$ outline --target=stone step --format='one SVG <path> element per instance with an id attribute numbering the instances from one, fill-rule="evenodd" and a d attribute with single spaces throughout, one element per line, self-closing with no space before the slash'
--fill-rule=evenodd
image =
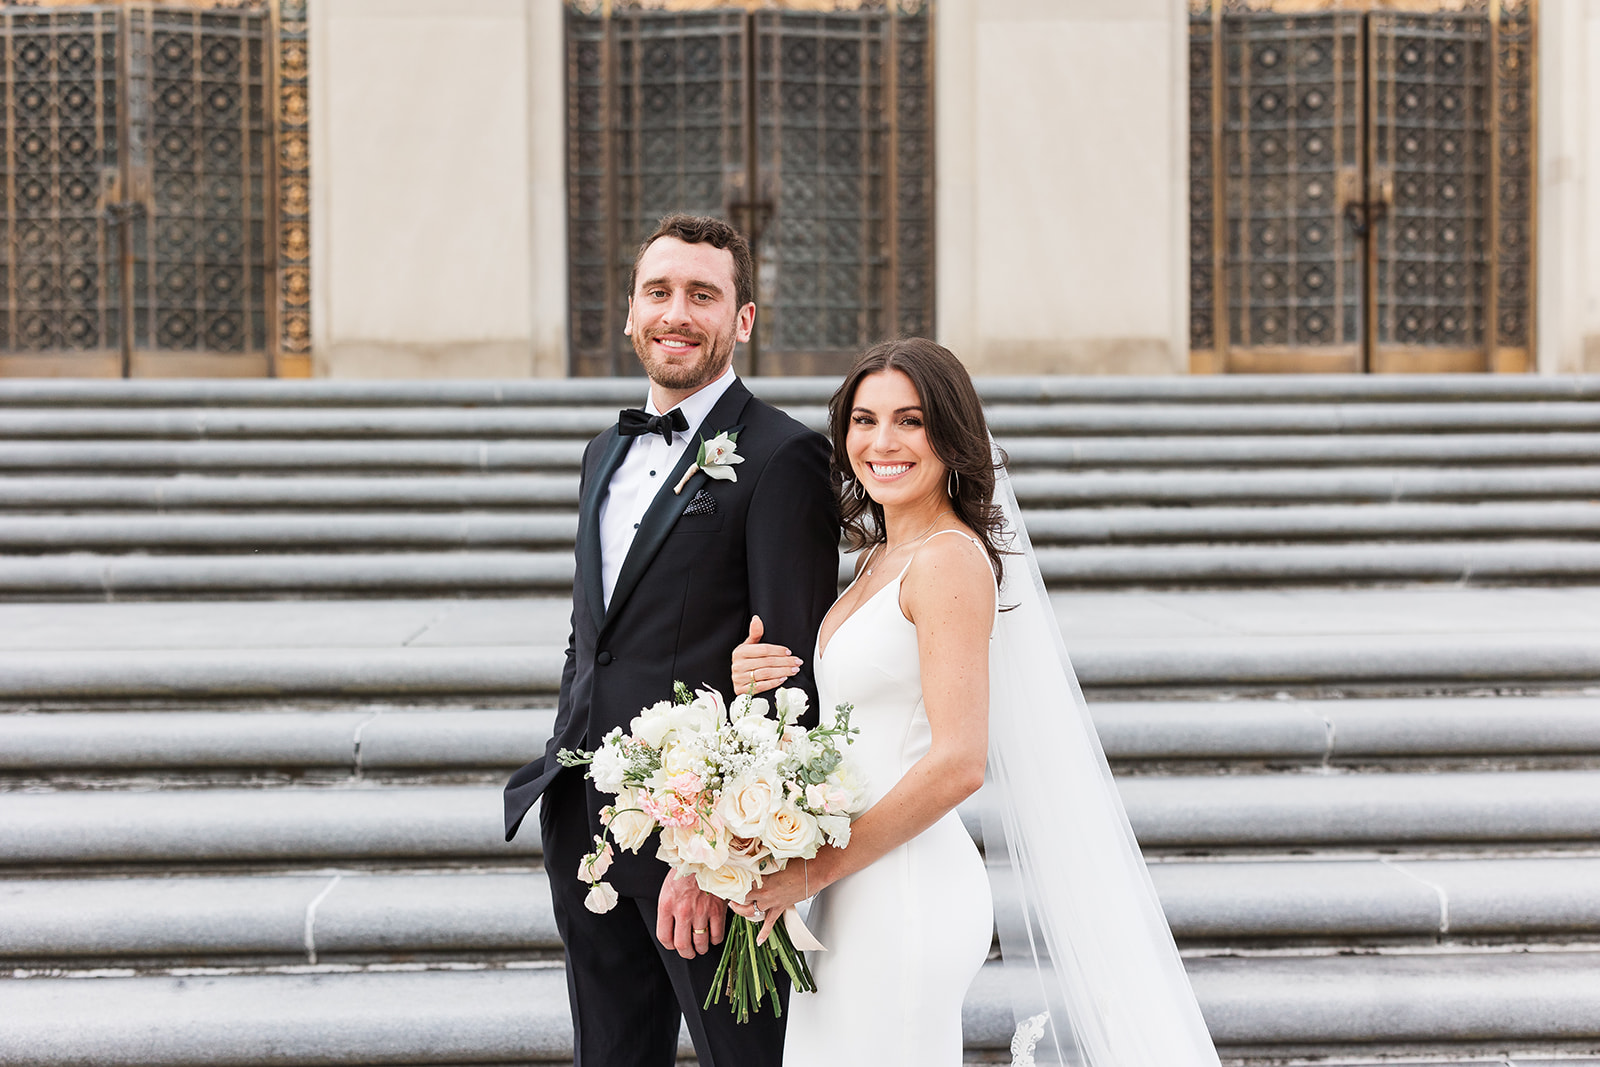
<path id="1" fill-rule="evenodd" d="M 553 729 L 554 708 L 489 709 L 466 706 L 418 710 L 402 707 L 369 706 L 334 710 L 91 712 L 0 715 L 0 772 L 20 774 L 66 770 L 126 772 L 212 768 L 258 768 L 342 770 L 354 773 L 408 770 L 513 769 L 544 749 Z"/>
<path id="2" fill-rule="evenodd" d="M 1600 543 L 1540 539 L 1514 542 L 1472 541 L 1422 541 L 1297 545 L 1274 544 L 1041 547 L 1037 553 L 1041 573 L 1052 588 L 1117 586 L 1210 587 L 1244 583 L 1294 584 L 1413 581 L 1529 583 L 1544 580 L 1591 581 L 1600 576 Z"/>
<path id="3" fill-rule="evenodd" d="M 185 789 L 146 791 L 98 790 L 0 793 L 0 864 L 14 871 L 32 866 L 93 865 L 325 864 L 345 862 L 518 863 L 541 852 L 537 833 L 522 834 L 510 844 L 504 841 L 502 796 L 499 785 L 403 787 L 358 784 L 336 788 Z"/>
<path id="4" fill-rule="evenodd" d="M 564 551 L 501 551 L 166 555 L 77 553 L 41 556 L 0 555 L 0 593 L 30 597 L 228 594 L 277 595 L 305 592 L 379 595 L 556 592 L 572 590 L 574 563 L 571 548 Z"/>
<path id="5" fill-rule="evenodd" d="M 1204 701 L 1098 702 L 1090 705 L 1097 731 L 1108 758 L 1129 765 L 1149 761 L 1272 761 L 1276 764 L 1363 763 L 1376 760 L 1459 759 L 1494 757 L 1585 757 L 1600 753 L 1600 689 L 1587 695 L 1499 696 L 1316 700 L 1275 699 Z"/>
<path id="6" fill-rule="evenodd" d="M 74 553 L 0 556 L 0 595 L 117 598 L 147 596 L 334 594 L 381 596 L 555 594 L 572 589 L 574 566 L 571 550 L 522 551 L 481 549 L 458 551 L 371 551 L 227 554 Z M 1042 547 L 1037 552 L 1041 574 L 1054 589 L 1126 585 L 1213 586 L 1246 583 L 1338 583 L 1382 579 L 1460 582 L 1590 581 L 1600 578 L 1600 544 L 1544 540 L 1520 542 L 1394 542 L 1373 544 L 1116 546 Z"/>
<path id="7" fill-rule="evenodd" d="M 515 708 L 361 706 L 328 710 L 134 711 L 0 714 L 0 773 L 188 771 L 223 768 L 257 768 L 343 770 L 353 774 L 410 770 L 511 769 L 545 748 L 556 712 L 547 706 Z M 1508 697 L 1110 702 L 1090 705 L 1107 758 L 1134 772 L 1143 764 L 1176 761 L 1272 761 L 1274 766 L 1364 763 L 1371 760 L 1600 757 L 1600 690 L 1590 695 Z"/>
<path id="8" fill-rule="evenodd" d="M 1280 471 L 1267 470 L 1020 472 L 1011 481 L 1024 509 L 1168 505 L 1355 503 L 1588 500 L 1600 494 L 1600 468 L 1574 466 L 1495 469 L 1357 468 Z M 367 477 L 350 475 L 252 476 L 210 475 L 148 476 L 0 476 L 0 499 L 10 511 L 85 511 L 138 508 L 160 511 L 200 509 L 301 509 L 334 510 L 524 508 L 574 510 L 578 503 L 578 484 L 570 474 L 494 474 Z"/>
<path id="9" fill-rule="evenodd" d="M 0 879 L 0 957 L 16 968 L 156 966 L 221 959 L 266 965 L 390 959 L 558 954 L 561 950 L 543 869 L 398 871 L 356 869 L 201 876 Z M 1282 857 L 1262 861 L 1163 859 L 1149 868 L 1175 938 L 1195 952 L 1199 946 L 1280 945 L 1311 951 L 1316 945 L 1434 945 L 1537 940 L 1592 943 L 1600 932 L 1600 857 L 1429 857 L 1397 854 L 1353 859 Z"/>
<path id="10" fill-rule="evenodd" d="M 1024 507 L 1125 505 L 1130 503 L 1184 505 L 1250 502 L 1281 504 L 1308 502 L 1394 503 L 1399 502 L 1592 498 L 1600 493 L 1600 467 L 1544 467 L 1456 469 L 1416 468 L 1354 468 L 1283 471 L 1267 470 L 1209 470 L 1189 472 L 1141 471 L 1098 471 L 1078 473 L 1019 472 L 1011 480 L 1019 501 Z"/>
<path id="11" fill-rule="evenodd" d="M 192 550 L 341 548 L 348 551 L 502 546 L 572 549 L 578 523 L 575 513 L 368 514 L 334 511 L 317 513 L 0 515 L 0 551 L 57 553 L 120 549 L 162 552 Z M 1539 540 L 1600 535 L 1600 502 L 1545 502 L 1306 505 L 1271 507 L 1143 507 L 1030 510 L 1026 515 L 1030 538 L 1036 546 L 1120 543 L 1143 546 L 1173 542 L 1203 544 L 1207 542 L 1526 537 Z"/>
<path id="12" fill-rule="evenodd" d="M 321 787 L 197 788 L 142 791 L 63 789 L 0 793 L 0 865 L 15 870 L 37 865 L 280 863 L 318 864 L 404 860 L 411 863 L 510 862 L 539 852 L 537 834 L 522 834 L 511 846 L 504 843 L 500 784 L 409 786 L 349 782 Z M 1202 850 L 1235 852 L 1304 848 L 1346 850 L 1405 846 L 1489 849 L 1585 846 L 1600 834 L 1600 770 L 1558 771 L 1131 776 L 1117 779 L 1130 822 L 1143 848 L 1157 852 Z"/>
<path id="13" fill-rule="evenodd" d="M 1088 436 L 1234 434 L 1544 433 L 1600 430 L 1600 406 L 1586 400 L 1434 402 L 1214 403 L 1199 404 L 1182 402 L 1098 403 L 1061 399 L 1043 403 L 1010 403 L 992 394 L 986 398 L 986 419 L 997 438 L 1026 435 Z M 454 406 L 436 402 L 414 407 L 239 406 L 154 408 L 113 406 L 53 408 L 0 405 L 0 437 L 39 440 L 102 438 L 192 439 L 309 438 L 591 437 L 616 422 L 617 408 L 579 403 L 506 406 Z M 779 405 L 804 424 L 820 429 L 826 427 L 826 397 L 818 395 L 806 402 Z"/>
<path id="14" fill-rule="evenodd" d="M 301 441 L 296 440 L 190 441 L 115 440 L 9 441 L 0 456 L 0 471 L 115 471 L 139 474 L 170 472 L 240 471 L 291 472 L 343 470 L 379 473 L 446 471 L 469 473 L 500 471 L 539 471 L 571 474 L 579 469 L 586 439 L 575 437 L 569 440 L 365 440 Z M 1529 447 L 1509 453 L 1540 461 L 1559 461 L 1587 454 L 1587 445 L 1580 441 Z M 1511 435 L 1505 446 L 1515 450 L 1521 435 Z M 1554 435 L 1579 438 L 1592 435 Z"/>
<path id="15" fill-rule="evenodd" d="M 1404 846 L 1500 847 L 1514 843 L 1524 847 L 1590 844 L 1600 831 L 1600 770 L 1299 774 L 1291 775 L 1137 776 L 1118 779 L 1118 786 L 1137 837 L 1146 850 L 1278 850 L 1292 848 L 1379 848 Z"/>
<path id="16" fill-rule="evenodd" d="M 525 1063 L 570 1060 L 570 1023 L 561 971 L 553 965 L 511 968 L 258 974 L 198 973 L 98 979 L 52 978 L 0 981 L 0 1013 L 11 1021 L 0 1034 L 0 1060 L 35 1067 L 90 1063 L 128 1067 L 208 1064 L 241 1067 L 256 1065 Z M 1225 1055 L 1237 1049 L 1265 1056 L 1321 1045 L 1325 1062 L 1371 1062 L 1372 1047 L 1459 1043 L 1450 1058 L 1457 1062 L 1486 1056 L 1504 1043 L 1582 1045 L 1600 1037 L 1600 954 L 1590 952 L 1510 954 L 1488 953 L 1189 960 L 1188 970 L 1212 1035 Z M 963 1020 L 968 1051 L 1005 1049 L 1013 1029 L 999 970 L 990 964 L 968 994 Z M 1529 1064 L 1530 1058 L 1509 1059 L 1502 1053 L 1488 1062 Z"/>
<path id="17" fill-rule="evenodd" d="M 1224 467 L 1256 468 L 1285 466 L 1478 465 L 1500 467 L 1518 464 L 1591 463 L 1600 457 L 1600 434 L 1550 432 L 1546 433 L 1396 434 L 1217 435 L 1140 437 L 1004 437 L 999 442 L 1006 451 L 1011 469 L 1053 468 L 1062 469 L 1163 467 L 1167 468 Z"/>
<path id="18" fill-rule="evenodd" d="M 535 508 L 572 512 L 578 506 L 578 481 L 570 475 L 516 475 L 494 474 L 475 476 L 426 476 L 381 478 L 350 476 L 250 476 L 228 477 L 202 476 L 0 477 L 0 498 L 10 510 L 148 509 L 159 512 L 180 509 L 317 509 L 321 510 Z"/>
<path id="19" fill-rule="evenodd" d="M 1014 469 L 1047 468 L 1348 466 L 1427 464 L 1473 464 L 1499 467 L 1533 463 L 1591 463 L 1600 458 L 1600 433 L 1526 433 L 1222 436 L 1104 437 L 1010 437 L 1000 440 Z M 0 458 L 0 470 L 153 473 L 167 471 L 269 471 L 344 470 L 383 473 L 445 470 L 466 473 L 497 471 L 576 471 L 587 439 L 578 436 L 563 440 L 437 439 L 409 440 L 176 440 L 120 439 L 9 441 Z"/>
<path id="20" fill-rule="evenodd" d="M 1399 539 L 1441 539 L 1526 537 L 1545 541 L 1564 536 L 1588 538 L 1600 533 L 1600 502 L 1582 501 L 1499 503 L 1404 503 L 1345 505 L 1291 505 L 1244 507 L 1112 507 L 1050 510 L 1031 509 L 1024 514 L 1029 537 L 1036 546 L 1072 544 L 1123 543 L 1141 545 L 1181 541 L 1203 546 L 1206 542 Z M 50 520 L 0 520 L 0 544 L 8 543 L 12 523 Z M 56 543 L 75 544 L 75 533 L 63 529 Z M 96 524 L 118 521 L 96 518 Z"/>
<path id="21" fill-rule="evenodd" d="M 69 552 L 114 549 L 156 550 L 265 548 L 291 551 L 304 548 L 335 547 L 353 550 L 406 548 L 504 546 L 572 549 L 577 531 L 577 514 L 507 514 L 399 515 L 332 513 L 310 514 L 0 516 L 0 550 Z"/>
<path id="22" fill-rule="evenodd" d="M 502 694 L 523 698 L 556 691 L 565 649 L 557 645 L 482 645 L 469 647 L 411 647 L 237 648 L 0 651 L 0 697 L 6 702 L 137 700 L 183 701 L 320 696 L 361 699 L 447 697 L 453 694 Z M 1082 685 L 1105 701 L 1119 692 L 1169 689 L 1244 692 L 1270 687 L 1329 688 L 1347 692 L 1367 688 L 1592 685 L 1600 678 L 1600 632 L 1554 632 L 1308 635 L 1073 639 L 1072 660 Z"/>
<path id="23" fill-rule="evenodd" d="M 0 407 L 324 406 L 409 406 L 435 404 L 470 407 L 589 404 L 637 404 L 646 392 L 641 377 L 604 378 L 424 381 L 246 380 L 206 379 L 113 381 L 42 379 L 0 381 Z M 1014 376 L 977 378 L 979 393 L 992 402 L 1051 403 L 1067 400 L 1136 403 L 1169 402 L 1207 404 L 1219 402 L 1270 401 L 1286 403 L 1511 401 L 1600 399 L 1600 375 L 1251 375 L 1154 377 L 1138 376 Z M 836 377 L 746 378 L 752 391 L 775 404 L 824 403 L 839 383 Z"/>

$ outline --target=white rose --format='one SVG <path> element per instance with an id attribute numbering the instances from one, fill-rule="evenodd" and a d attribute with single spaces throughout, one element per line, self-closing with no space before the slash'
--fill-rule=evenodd
<path id="1" fill-rule="evenodd" d="M 655 821 L 639 809 L 639 791 L 627 788 L 619 798 L 617 805 L 609 809 L 612 813 L 606 825 L 617 846 L 628 851 L 637 852 L 648 839 L 656 827 Z"/>
<path id="2" fill-rule="evenodd" d="M 792 687 L 778 688 L 774 696 L 779 718 L 786 724 L 795 724 L 805 712 L 808 706 L 808 697 L 804 690 Z"/>
<path id="3" fill-rule="evenodd" d="M 725 786 L 714 810 L 731 835 L 743 838 L 759 838 L 770 811 L 777 805 L 777 795 L 771 783 L 760 779 L 750 780 L 736 779 Z"/>
<path id="4" fill-rule="evenodd" d="M 683 864 L 678 851 L 678 846 L 681 839 L 680 835 L 684 832 L 681 828 L 669 826 L 663 826 L 659 837 L 656 858 L 677 869 Z"/>
<path id="5" fill-rule="evenodd" d="M 742 864 L 729 863 L 713 869 L 701 868 L 694 873 L 700 889 L 722 899 L 744 904 L 746 895 L 754 885 L 755 875 L 753 871 Z"/>
<path id="6" fill-rule="evenodd" d="M 728 861 L 728 847 L 726 836 L 703 829 L 679 839 L 677 850 L 682 861 L 711 868 L 719 867 Z"/>
<path id="7" fill-rule="evenodd" d="M 826 836 L 829 843 L 836 847 L 843 848 L 849 844 L 851 833 L 851 821 L 849 817 L 841 815 L 823 815 L 817 817 L 818 826 Z"/>
<path id="8" fill-rule="evenodd" d="M 760 836 L 776 858 L 813 858 L 821 842 L 821 832 L 815 817 L 801 810 L 792 803 L 787 803 L 770 813 Z"/>
<path id="9" fill-rule="evenodd" d="M 762 863 L 770 857 L 770 851 L 756 838 L 733 837 L 729 838 L 727 864 L 745 867 L 753 872 L 761 872 L 764 868 Z"/>
<path id="10" fill-rule="evenodd" d="M 609 883 L 601 882 L 592 886 L 585 899 L 585 907 L 592 912 L 599 914 L 606 913 L 616 906 L 618 899 L 618 893 Z"/>

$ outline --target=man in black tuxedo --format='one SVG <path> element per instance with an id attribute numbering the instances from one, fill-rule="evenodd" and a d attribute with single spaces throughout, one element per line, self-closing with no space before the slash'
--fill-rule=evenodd
<path id="1" fill-rule="evenodd" d="M 668 1067 L 674 1062 L 680 1015 L 687 1018 L 701 1067 L 780 1067 L 784 1024 L 766 1008 L 744 1025 L 735 1024 L 726 1002 L 701 1011 L 718 959 L 727 912 L 724 902 L 700 891 L 693 879 L 672 878 L 648 842 L 637 856 L 620 853 L 606 878 L 622 896 L 617 908 L 601 915 L 588 912 L 578 864 L 601 830 L 598 810 L 613 798 L 598 794 L 580 771 L 559 766 L 559 749 L 592 749 L 612 727 L 626 727 L 643 707 L 671 696 L 674 681 L 717 688 L 730 698 L 730 652 L 753 631 L 752 614 L 763 620 L 766 641 L 809 651 L 837 588 L 838 519 L 828 480 L 827 440 L 750 394 L 731 371 L 735 342 L 749 339 L 755 316 L 752 255 L 743 237 L 721 220 L 678 215 L 664 218 L 635 259 L 626 330 L 651 382 L 647 409 L 623 412 L 618 424 L 590 442 L 583 459 L 572 620 L 554 733 L 543 756 L 514 773 L 504 792 L 508 841 L 539 797 L 544 859 L 566 957 L 577 1067 Z M 735 481 L 695 472 L 677 488 L 697 456 L 699 441 L 737 432 Z M 787 684 L 805 688 L 816 713 L 815 686 L 807 662 Z"/>

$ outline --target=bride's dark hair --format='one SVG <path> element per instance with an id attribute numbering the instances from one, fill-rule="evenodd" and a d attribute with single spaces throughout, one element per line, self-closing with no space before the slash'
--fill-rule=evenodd
<path id="1" fill-rule="evenodd" d="M 882 342 L 860 356 L 830 400 L 829 418 L 832 441 L 831 480 L 839 503 L 846 544 L 854 552 L 886 540 L 883 508 L 858 486 L 845 447 L 855 395 L 864 377 L 895 369 L 907 375 L 918 394 L 929 444 L 937 458 L 956 475 L 957 491 L 951 499 L 953 511 L 982 541 L 998 580 L 1001 573 L 1001 535 L 1004 523 L 1000 507 L 993 502 L 996 464 L 982 405 L 969 373 L 952 352 L 925 338 L 903 338 Z"/>

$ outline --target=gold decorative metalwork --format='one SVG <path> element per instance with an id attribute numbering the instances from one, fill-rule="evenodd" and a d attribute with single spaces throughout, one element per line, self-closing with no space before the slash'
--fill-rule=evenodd
<path id="1" fill-rule="evenodd" d="M 619 330 L 626 309 L 626 279 L 637 244 L 663 213 L 682 210 L 728 217 L 750 237 L 759 262 L 757 335 L 736 357 L 745 373 L 826 373 L 838 370 L 864 346 L 894 333 L 926 333 L 932 329 L 932 123 L 931 32 L 927 3 L 757 4 L 754 10 L 665 3 L 575 3 L 568 7 L 571 367 L 574 374 L 638 373 L 637 364 Z"/>
<path id="2" fill-rule="evenodd" d="M 305 377 L 311 373 L 309 110 L 309 40 L 307 20 L 308 0 L 278 0 L 273 11 L 278 61 L 276 65 L 277 135 L 278 139 L 276 207 L 279 236 L 277 283 L 278 322 L 276 372 L 281 376 Z"/>
<path id="3" fill-rule="evenodd" d="M 1191 369 L 1197 372 L 1256 370 L 1523 370 L 1532 351 L 1533 93 L 1533 0 L 1359 3 L 1338 0 L 1197 0 L 1191 3 Z"/>
<path id="4" fill-rule="evenodd" d="M 4 109 L 6 185 L 0 205 L 0 373 L 257 374 L 308 372 L 307 255 L 305 0 L 280 0 L 254 0 L 191 0 L 184 2 L 40 0 L 0 6 L 0 108 Z"/>

